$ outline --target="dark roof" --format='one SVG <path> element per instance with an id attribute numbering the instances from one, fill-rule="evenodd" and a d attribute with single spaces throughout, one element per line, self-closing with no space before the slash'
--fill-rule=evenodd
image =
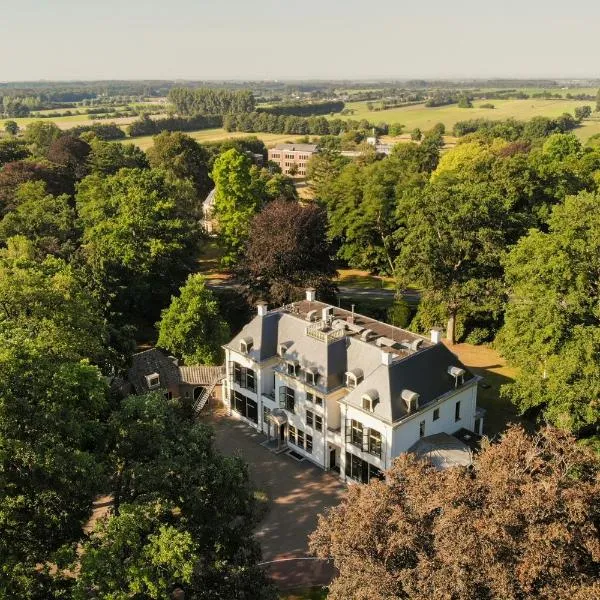
<path id="1" fill-rule="evenodd" d="M 159 373 L 160 388 L 165 389 L 179 384 L 180 380 L 179 369 L 174 359 L 169 357 L 156 347 L 133 355 L 132 360 L 132 365 L 128 373 L 128 378 L 138 394 L 149 391 L 146 377 L 155 373 Z"/>

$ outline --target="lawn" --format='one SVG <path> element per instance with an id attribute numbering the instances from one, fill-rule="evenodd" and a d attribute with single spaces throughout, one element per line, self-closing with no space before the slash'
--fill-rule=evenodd
<path id="1" fill-rule="evenodd" d="M 326 600 L 327 596 L 327 588 L 316 587 L 318 588 L 313 588 L 293 591 L 287 592 L 283 595 L 279 596 L 280 600 Z"/>
<path id="2" fill-rule="evenodd" d="M 394 290 L 396 286 L 393 278 L 376 276 L 367 271 L 347 268 L 348 269 L 339 269 L 337 272 L 336 284 L 340 286 L 364 289 L 383 289 Z"/>
<path id="3" fill-rule="evenodd" d="M 355 114 L 342 118 L 357 119 L 367 119 L 372 122 L 402 123 L 408 131 L 418 128 L 426 131 L 441 121 L 449 132 L 456 122 L 464 120 L 482 118 L 501 120 L 512 118 L 520 120 L 528 120 L 535 116 L 557 117 L 566 112 L 573 114 L 575 107 L 588 105 L 593 107 L 594 103 L 590 101 L 527 99 L 525 100 L 489 100 L 496 107 L 492 109 L 479 108 L 486 100 L 474 100 L 474 108 L 468 109 L 460 108 L 456 105 L 429 108 L 422 104 L 377 111 L 369 111 L 365 102 L 351 102 L 346 104 L 346 108 L 355 110 Z M 582 126 L 575 131 L 579 138 L 585 139 L 600 131 L 600 120 L 589 120 L 584 122 Z M 333 117 L 340 118 L 339 114 Z"/>

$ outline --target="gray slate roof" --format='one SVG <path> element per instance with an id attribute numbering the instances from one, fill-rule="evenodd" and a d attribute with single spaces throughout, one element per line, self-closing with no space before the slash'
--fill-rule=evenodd
<path id="1" fill-rule="evenodd" d="M 146 379 L 146 376 L 155 373 L 159 374 L 161 388 L 165 389 L 179 384 L 179 370 L 173 359 L 170 358 L 157 348 L 153 348 L 133 355 L 132 360 L 132 365 L 128 372 L 128 379 L 134 387 L 136 393 L 140 394 L 149 391 Z"/>
<path id="2" fill-rule="evenodd" d="M 410 447 L 408 451 L 414 453 L 420 458 L 429 462 L 435 467 L 439 469 L 443 469 L 458 466 L 470 466 L 472 463 L 472 454 L 468 446 L 457 438 L 446 433 L 440 433 L 428 436 L 422 438 Z"/>
<path id="3" fill-rule="evenodd" d="M 312 153 L 316 152 L 318 147 L 316 144 L 302 144 L 284 143 L 280 143 L 275 146 L 275 149 L 280 150 L 285 150 L 305 152 Z"/>
<path id="4" fill-rule="evenodd" d="M 418 335 L 352 314 L 353 326 L 358 323 L 375 332 L 380 340 L 412 342 L 420 340 L 420 346 L 414 351 L 396 347 L 392 349 L 385 347 L 394 356 L 391 365 L 382 364 L 383 348 L 377 345 L 377 337 L 367 342 L 360 338 L 360 334 L 350 332 L 332 343 L 327 344 L 306 334 L 306 329 L 311 323 L 306 320 L 306 314 L 312 310 L 321 311 L 327 304 L 303 301 L 254 318 L 226 347 L 236 351 L 240 351 L 240 341 L 252 337 L 253 345 L 248 356 L 255 361 L 262 362 L 277 355 L 281 344 L 286 346 L 284 358 L 298 362 L 302 369 L 311 368 L 319 373 L 319 386 L 325 391 L 330 391 L 345 384 L 345 372 L 360 368 L 364 375 L 362 382 L 345 397 L 344 402 L 362 409 L 362 395 L 368 392 L 377 392 L 379 399 L 374 405 L 374 415 L 391 424 L 409 415 L 406 403 L 401 396 L 403 390 L 410 390 L 419 394 L 419 408 L 425 407 L 437 399 L 455 389 L 455 379 L 448 374 L 448 367 L 455 366 L 465 369 L 464 383 L 475 382 L 475 378 L 444 344 L 434 344 Z M 352 313 L 332 307 L 334 311 L 333 318 L 348 318 Z"/>

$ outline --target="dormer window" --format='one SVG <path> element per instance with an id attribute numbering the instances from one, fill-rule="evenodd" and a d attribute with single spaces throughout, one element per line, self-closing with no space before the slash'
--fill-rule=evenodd
<path id="1" fill-rule="evenodd" d="M 149 389 L 155 389 L 159 387 L 160 387 L 160 378 L 159 374 L 155 372 L 146 376 L 146 379 L 147 385 Z"/>
<path id="2" fill-rule="evenodd" d="M 297 377 L 299 373 L 300 369 L 300 365 L 299 365 L 298 361 L 287 361 L 287 375 Z"/>
<path id="3" fill-rule="evenodd" d="M 374 390 L 368 390 L 362 397 L 362 407 L 364 411 L 373 412 L 374 408 L 378 401 L 378 393 Z"/>
<path id="4" fill-rule="evenodd" d="M 280 344 L 279 346 L 279 350 L 278 352 L 280 357 L 284 357 L 286 353 L 288 348 L 286 344 Z"/>
<path id="5" fill-rule="evenodd" d="M 455 387 L 464 384 L 464 377 L 466 373 L 465 369 L 455 366 L 449 366 L 447 371 L 450 376 L 454 378 L 455 383 Z"/>
<path id="6" fill-rule="evenodd" d="M 317 385 L 318 377 L 318 372 L 315 370 L 311 368 L 307 368 L 305 371 L 306 384 L 307 383 L 311 385 Z"/>
<path id="7" fill-rule="evenodd" d="M 251 337 L 247 337 L 240 340 L 240 352 L 247 354 L 249 353 L 253 346 L 253 338 Z"/>
<path id="8" fill-rule="evenodd" d="M 401 397 L 404 401 L 406 405 L 408 413 L 411 413 L 419 408 L 419 394 L 411 390 L 407 389 L 403 389 L 401 393 Z"/>
<path id="9" fill-rule="evenodd" d="M 362 369 L 357 368 L 350 371 L 346 372 L 346 387 L 355 388 L 362 382 L 363 378 L 363 373 Z"/>

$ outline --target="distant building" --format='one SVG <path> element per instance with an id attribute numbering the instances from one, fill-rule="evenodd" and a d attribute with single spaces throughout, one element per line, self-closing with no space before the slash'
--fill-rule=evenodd
<path id="1" fill-rule="evenodd" d="M 216 188 L 213 188 L 204 201 L 202 205 L 202 220 L 201 222 L 204 229 L 207 233 L 211 234 L 215 233 L 217 224 L 214 216 Z"/>
<path id="2" fill-rule="evenodd" d="M 225 376 L 225 366 L 180 366 L 176 358 L 165 354 L 156 348 L 133 354 L 131 367 L 127 379 L 135 394 L 143 394 L 152 391 L 161 391 L 167 399 L 182 397 L 193 403 L 194 408 L 198 413 L 211 397 L 222 400 L 222 382 Z"/>
<path id="3" fill-rule="evenodd" d="M 317 144 L 295 144 L 283 143 L 277 145 L 273 148 L 268 150 L 268 160 L 277 164 L 285 175 L 300 177 L 305 177 L 308 160 L 319 151 Z"/>

